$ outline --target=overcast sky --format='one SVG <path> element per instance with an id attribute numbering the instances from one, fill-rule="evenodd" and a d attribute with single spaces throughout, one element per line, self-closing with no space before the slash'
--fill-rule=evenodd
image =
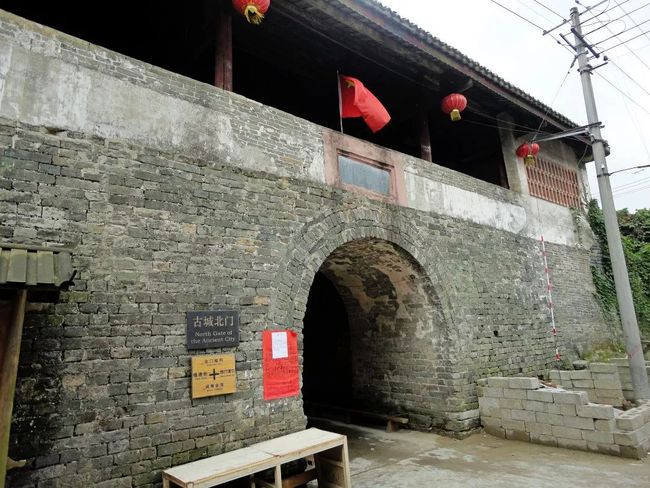
<path id="1" fill-rule="evenodd" d="M 379 0 L 384 4 L 544 103 L 581 125 L 587 123 L 577 63 L 560 89 L 561 84 L 573 60 L 572 54 L 548 35 L 543 36 L 541 30 L 510 13 L 489 0 Z M 635 101 L 630 100 L 597 75 L 592 76 L 600 120 L 604 125 L 603 136 L 610 144 L 612 153 L 608 158 L 609 172 L 650 163 L 650 5 L 647 0 L 609 0 L 581 17 L 584 33 L 601 28 L 586 37 L 591 43 L 600 43 L 601 49 L 613 48 L 606 53 L 613 62 L 598 69 L 598 73 Z M 563 22 L 561 17 L 568 18 L 570 9 L 577 3 L 573 0 L 496 0 L 546 30 Z M 638 172 L 630 171 L 612 175 L 611 179 L 617 208 L 650 208 L 650 168 Z M 592 194 L 597 197 L 598 191 L 593 163 L 587 163 Z M 584 6 L 596 5 L 600 0 L 580 0 Z M 566 26 L 554 32 L 566 34 L 570 31 Z M 556 13 L 545 9 L 541 3 Z M 594 59 L 593 65 L 601 63 Z"/>

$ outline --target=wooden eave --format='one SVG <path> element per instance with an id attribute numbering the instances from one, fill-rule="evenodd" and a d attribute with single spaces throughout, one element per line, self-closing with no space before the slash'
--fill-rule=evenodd
<path id="1" fill-rule="evenodd" d="M 16 244 L 0 243 L 0 288 L 56 289 L 70 285 L 75 275 L 71 260 L 71 253 L 69 249 L 53 247 L 31 246 Z"/>

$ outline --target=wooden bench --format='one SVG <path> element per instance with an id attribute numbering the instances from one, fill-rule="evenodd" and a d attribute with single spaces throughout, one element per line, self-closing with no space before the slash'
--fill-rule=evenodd
<path id="1" fill-rule="evenodd" d="M 352 417 L 358 417 L 386 421 L 386 431 L 390 433 L 399 430 L 400 425 L 407 425 L 410 420 L 406 417 L 399 414 L 385 414 L 354 409 L 345 407 L 308 402 L 305 402 L 305 405 L 316 411 L 325 412 L 335 412 L 343 415 L 347 423 L 350 423 Z"/>
<path id="2" fill-rule="evenodd" d="M 185 488 L 207 488 L 238 479 L 248 477 L 251 488 L 261 487 L 266 488 L 293 488 L 314 479 L 318 480 L 319 488 L 351 488 L 346 436 L 312 428 L 307 430 L 288 435 L 240 449 L 165 470 L 163 474 L 163 488 L 170 488 L 174 486 Z M 287 462 L 313 457 L 313 468 L 288 478 L 282 479 L 281 466 Z M 260 473 L 273 469 L 273 481 L 268 481 L 261 478 Z"/>

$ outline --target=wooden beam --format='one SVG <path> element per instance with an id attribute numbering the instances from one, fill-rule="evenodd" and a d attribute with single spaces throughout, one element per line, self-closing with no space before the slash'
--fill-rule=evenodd
<path id="1" fill-rule="evenodd" d="M 8 461 L 8 452 L 10 437 L 10 430 L 18 366 L 27 294 L 27 289 L 17 290 L 12 303 L 6 304 L 0 304 L 0 488 L 4 488 Z"/>
<path id="2" fill-rule="evenodd" d="M 432 159 L 431 138 L 429 124 L 429 118 L 427 110 L 422 109 L 420 116 L 420 137 L 421 159 L 429 162 L 433 162 Z"/>
<path id="3" fill-rule="evenodd" d="M 215 74 L 214 83 L 216 87 L 229 91 L 233 91 L 233 54 L 232 31 L 232 19 L 230 2 L 222 2 L 218 4 L 217 19 L 217 28 L 215 60 Z"/>

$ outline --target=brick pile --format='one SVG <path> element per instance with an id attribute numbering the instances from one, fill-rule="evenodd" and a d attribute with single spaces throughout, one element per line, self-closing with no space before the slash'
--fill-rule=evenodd
<path id="1" fill-rule="evenodd" d="M 599 363 L 590 363 L 588 369 L 563 371 L 557 370 L 551 370 L 549 374 L 550 382 L 559 384 L 566 389 L 586 392 L 590 402 L 611 405 L 617 407 L 623 407 L 625 400 L 624 396 L 618 368 L 616 364 Z"/>
<path id="2" fill-rule="evenodd" d="M 586 391 L 575 392 L 542 386 L 537 378 L 514 378 L 492 377 L 478 381 L 479 408 L 482 424 L 486 432 L 497 437 L 577 450 L 591 451 L 606 454 L 637 459 L 646 457 L 650 448 L 650 404 L 646 403 L 624 412 L 609 405 L 590 403 Z"/>

